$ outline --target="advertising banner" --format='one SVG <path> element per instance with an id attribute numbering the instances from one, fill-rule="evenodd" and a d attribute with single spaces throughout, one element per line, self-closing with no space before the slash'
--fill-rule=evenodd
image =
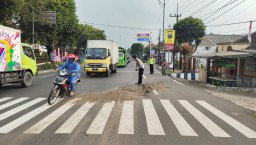
<path id="1" fill-rule="evenodd" d="M 165 50 L 173 50 L 174 49 L 175 37 L 175 30 L 172 30 L 168 29 L 170 30 L 165 30 Z"/>

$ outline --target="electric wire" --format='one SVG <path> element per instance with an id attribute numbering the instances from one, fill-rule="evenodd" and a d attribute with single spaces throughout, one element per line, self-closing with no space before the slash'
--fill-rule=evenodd
<path id="1" fill-rule="evenodd" d="M 215 20 L 225 14 L 233 9 L 238 6 L 242 3 L 246 1 L 244 0 L 242 1 L 236 5 L 232 7 L 228 10 L 214 18 L 206 23 L 207 24 Z"/>
<path id="2" fill-rule="evenodd" d="M 202 17 L 206 16 L 210 14 L 212 14 L 203 20 L 204 21 L 216 14 L 217 12 L 226 7 L 234 3 L 235 2 L 239 0 L 232 1 L 234 0 L 230 0 L 230 1 L 221 7 L 204 15 Z"/>

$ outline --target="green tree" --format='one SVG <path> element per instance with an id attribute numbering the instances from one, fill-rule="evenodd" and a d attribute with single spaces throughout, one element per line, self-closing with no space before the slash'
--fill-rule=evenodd
<path id="1" fill-rule="evenodd" d="M 106 35 L 105 35 L 103 30 L 100 30 L 89 25 L 85 25 L 79 24 L 76 36 L 77 40 L 77 48 L 85 48 L 87 44 L 87 40 L 104 40 L 106 39 Z"/>
<path id="2" fill-rule="evenodd" d="M 190 43 L 188 44 L 192 45 L 192 42 L 195 41 L 196 45 L 196 46 L 194 50 L 195 52 L 197 47 L 198 46 L 202 39 L 202 38 L 205 34 L 205 29 L 206 29 L 205 25 L 204 25 L 202 20 L 198 18 L 194 18 L 190 16 L 184 19 L 179 21 L 179 22 L 174 25 L 174 28 L 176 32 L 176 40 L 178 40 L 178 43 Z"/>
<path id="3" fill-rule="evenodd" d="M 9 26 L 13 26 L 12 23 L 13 25 L 13 20 L 14 16 L 18 13 L 21 7 L 21 6 L 24 2 L 24 0 L 1 0 L 0 11 L 0 24 L 2 25 Z"/>
<path id="4" fill-rule="evenodd" d="M 133 45 L 132 43 L 130 54 L 133 55 L 134 55 L 134 54 L 138 56 L 142 56 L 143 48 L 144 46 L 140 43 L 134 43 Z"/>

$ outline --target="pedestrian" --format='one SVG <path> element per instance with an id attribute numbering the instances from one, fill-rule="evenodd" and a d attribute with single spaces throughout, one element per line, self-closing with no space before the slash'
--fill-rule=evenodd
<path id="1" fill-rule="evenodd" d="M 154 63 L 155 61 L 152 55 L 151 56 L 149 60 L 150 68 L 150 74 L 153 74 L 154 72 Z"/>
<path id="2" fill-rule="evenodd" d="M 134 55 L 133 54 L 133 59 L 136 63 L 136 69 L 134 70 L 138 71 L 138 82 L 135 84 L 142 84 L 142 78 L 144 70 L 144 65 L 140 59 L 136 57 L 138 56 Z"/>

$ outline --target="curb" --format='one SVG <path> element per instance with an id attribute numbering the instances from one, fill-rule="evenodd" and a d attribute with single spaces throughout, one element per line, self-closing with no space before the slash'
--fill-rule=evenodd
<path id="1" fill-rule="evenodd" d="M 50 70 L 38 71 L 39 74 L 51 72 L 55 72 L 55 70 L 51 69 Z"/>

